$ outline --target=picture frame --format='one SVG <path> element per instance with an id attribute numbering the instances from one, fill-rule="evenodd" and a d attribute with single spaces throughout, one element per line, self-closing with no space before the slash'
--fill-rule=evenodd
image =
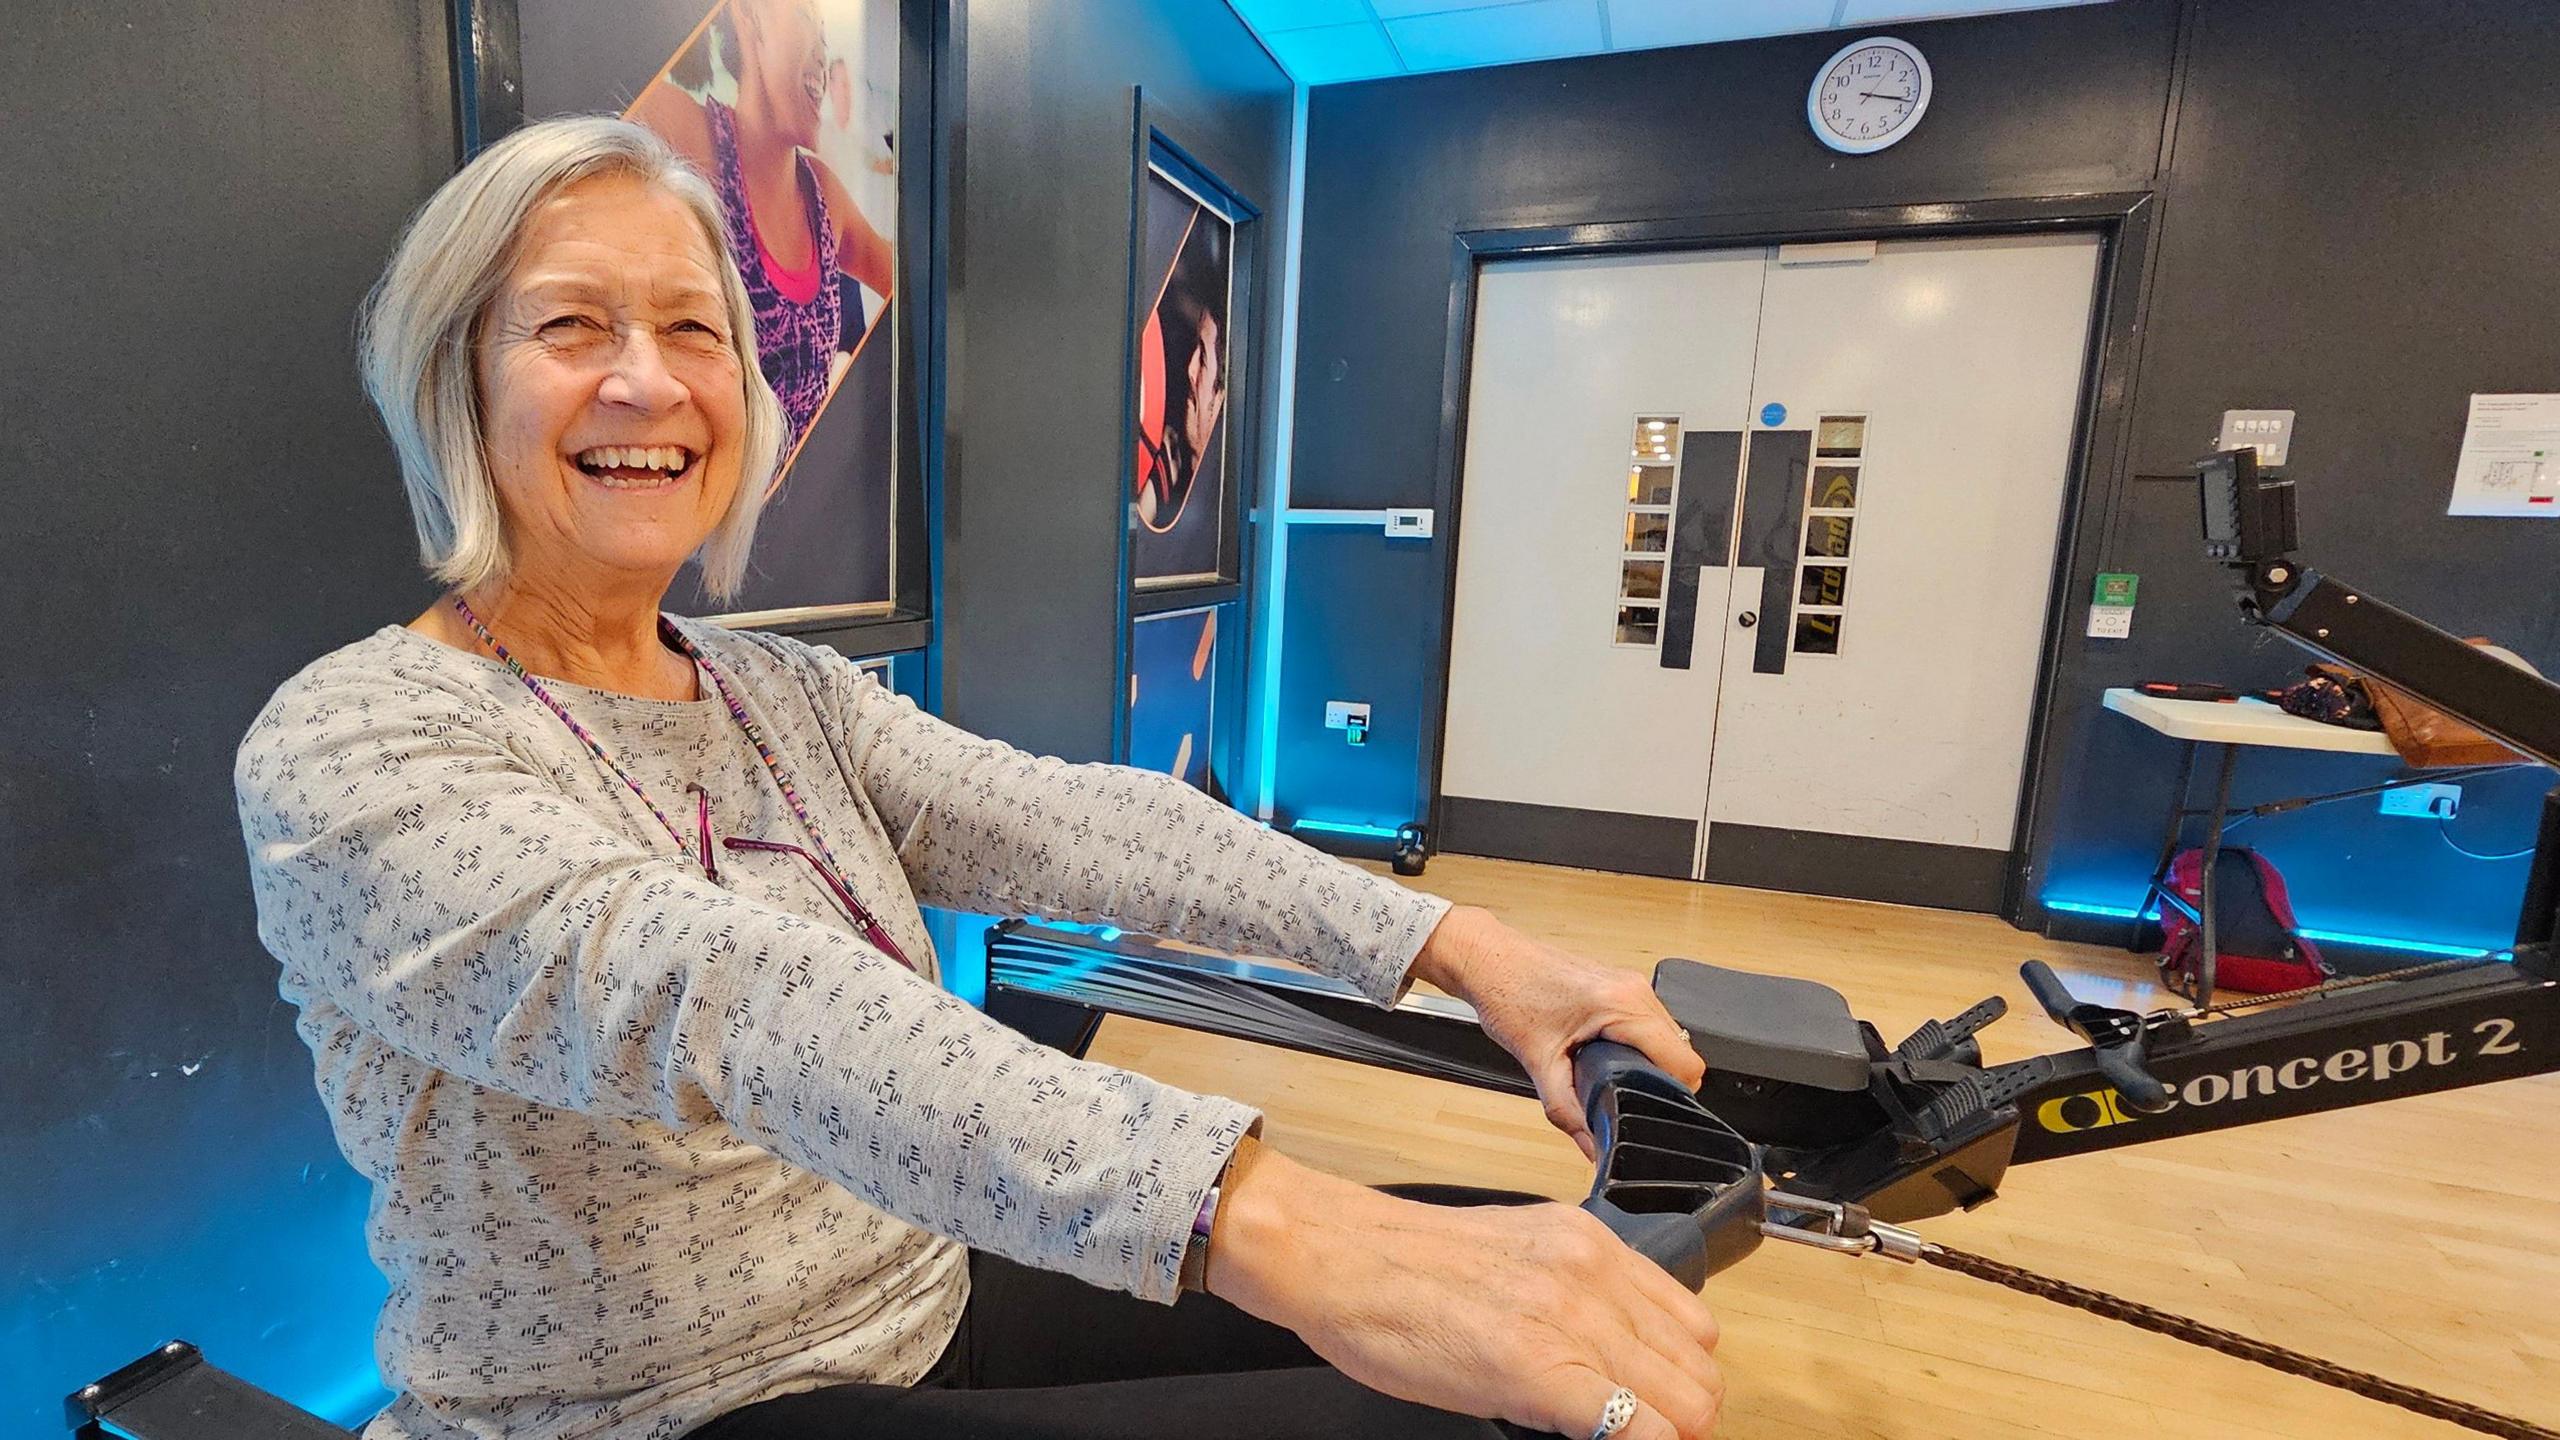
<path id="1" fill-rule="evenodd" d="M 1126 764 L 1169 775 L 1222 800 L 1227 793 L 1219 724 L 1224 717 L 1218 701 L 1225 676 L 1222 648 L 1235 606 L 1231 603 L 1162 611 L 1137 619 L 1133 625 L 1127 696 L 1129 731 Z"/>
<path id="2" fill-rule="evenodd" d="M 1130 349 L 1127 581 L 1134 593 L 1230 585 L 1240 577 L 1244 525 L 1259 416 L 1256 360 L 1261 338 L 1255 275 L 1262 211 L 1159 125 L 1142 97 L 1133 230 L 1134 265 Z"/>
<path id="3" fill-rule="evenodd" d="M 948 20 L 944 0 L 819 0 L 813 11 L 754 0 L 450 0 L 458 160 L 465 160 L 529 120 L 564 113 L 623 113 L 665 133 L 700 115 L 670 140 L 708 173 L 732 218 L 731 250 L 745 252 L 767 374 L 800 381 L 783 399 L 795 432 L 768 506 L 744 590 L 726 606 L 710 600 L 689 570 L 676 581 L 668 608 L 733 627 L 779 630 L 869 651 L 930 638 L 931 582 L 926 495 L 928 410 L 939 392 L 943 320 L 924 298 L 943 264 L 937 173 L 942 161 L 937 43 Z M 773 16 L 777 24 L 811 12 L 819 19 L 812 67 L 828 78 L 814 102 L 819 128 L 794 155 L 811 243 L 778 259 L 752 216 L 738 223 L 746 159 L 713 114 L 743 99 L 734 70 L 754 64 L 739 36 Z M 769 318 L 800 301 L 810 364 L 777 366 Z M 725 185 L 720 156 L 736 155 Z M 774 303 L 779 282 L 799 287 Z M 865 225 L 871 239 L 847 243 Z"/>

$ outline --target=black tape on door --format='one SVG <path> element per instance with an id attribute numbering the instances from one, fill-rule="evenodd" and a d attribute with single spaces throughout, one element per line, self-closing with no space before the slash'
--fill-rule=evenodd
<path id="1" fill-rule="evenodd" d="M 1745 463 L 1738 567 L 1762 567 L 1764 571 L 1758 606 L 1753 671 L 1762 674 L 1785 674 L 1799 561 L 1798 553 L 1812 442 L 1810 431 L 1760 430 L 1751 434 Z"/>
<path id="2" fill-rule="evenodd" d="M 1740 463 L 1743 435 L 1738 431 L 1691 431 L 1683 435 L 1679 491 L 1674 514 L 1659 660 L 1663 668 L 1685 669 L 1691 667 L 1697 618 L 1699 567 L 1726 564 L 1732 541 L 1736 475 Z"/>

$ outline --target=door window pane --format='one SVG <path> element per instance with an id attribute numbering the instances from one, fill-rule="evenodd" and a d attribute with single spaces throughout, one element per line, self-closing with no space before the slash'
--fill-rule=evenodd
<path id="1" fill-rule="evenodd" d="M 1815 456 L 1805 493 L 1804 562 L 1799 566 L 1794 597 L 1798 607 L 1789 636 L 1792 651 L 1802 654 L 1838 654 L 1855 525 L 1854 514 L 1864 485 L 1864 452 L 1868 416 L 1820 413 L 1815 422 Z"/>
<path id="2" fill-rule="evenodd" d="M 1626 509 L 1622 518 L 1622 556 L 1665 558 L 1622 558 L 1615 633 L 1618 646 L 1658 647 L 1667 560 L 1672 547 L 1672 517 L 1678 491 L 1680 420 L 1675 416 L 1639 414 L 1633 419 Z"/>
<path id="3" fill-rule="evenodd" d="M 1836 654 L 1839 650 L 1844 617 L 1837 613 L 1810 613 L 1798 615 L 1793 647 L 1797 654 Z"/>
<path id="4" fill-rule="evenodd" d="M 1849 555 L 1853 522 L 1850 518 L 1834 516 L 1814 516 L 1807 519 L 1805 553 L 1808 557 L 1844 559 Z"/>
<path id="5" fill-rule="evenodd" d="M 1616 644 L 1623 646 L 1652 647 L 1658 644 L 1661 612 L 1658 606 L 1627 604 L 1619 607 L 1616 631 Z"/>

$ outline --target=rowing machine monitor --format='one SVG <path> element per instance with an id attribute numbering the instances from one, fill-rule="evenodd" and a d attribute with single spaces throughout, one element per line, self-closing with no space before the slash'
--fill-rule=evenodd
<path id="1" fill-rule="evenodd" d="M 2246 572 L 2240 607 L 2248 623 L 2277 630 L 2299 645 L 2461 719 L 2530 758 L 2560 769 L 2560 687 L 2296 559 L 2294 483 L 2259 467 L 2254 450 L 2221 451 L 2197 463 L 2203 536 L 2207 556 Z M 2560 923 L 2560 789 L 2546 798 L 2542 841 L 2535 852 L 2518 933 L 2519 946 L 2548 945 Z"/>
<path id="2" fill-rule="evenodd" d="M 2294 484 L 2261 467 L 2254 449 L 2245 448 L 2217 453 L 2198 463 L 2204 539 L 2208 559 L 2250 565 L 2284 556 L 2297 545 Z"/>

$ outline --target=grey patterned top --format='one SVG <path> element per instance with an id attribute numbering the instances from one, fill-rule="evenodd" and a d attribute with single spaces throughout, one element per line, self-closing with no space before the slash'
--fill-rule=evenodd
<path id="1" fill-rule="evenodd" d="M 1389 1004 L 1445 905 L 1318 854 L 1161 775 L 1031 757 L 926 716 L 834 654 L 785 639 L 682 623 L 775 746 L 855 889 L 924 974 L 911 973 L 857 937 L 802 860 L 725 851 L 713 884 L 630 792 L 498 663 L 393 626 L 321 659 L 282 686 L 243 740 L 235 772 L 263 939 L 277 957 L 343 1151 L 373 1185 L 369 1246 L 390 1281 L 376 1355 L 401 1398 L 367 1430 L 371 1437 L 673 1436 L 751 1400 L 842 1381 L 912 1382 L 945 1346 L 966 1298 L 965 1245 L 1164 1301 L 1175 1293 L 1181 1246 L 1204 1191 L 1258 1113 L 1034 1046 L 942 990 L 918 904 L 1095 921 L 1316 965 Z M 556 683 L 551 689 L 690 834 L 690 783 L 707 787 L 716 833 L 806 843 L 797 820 L 706 679 L 701 701 L 659 702 Z"/>

